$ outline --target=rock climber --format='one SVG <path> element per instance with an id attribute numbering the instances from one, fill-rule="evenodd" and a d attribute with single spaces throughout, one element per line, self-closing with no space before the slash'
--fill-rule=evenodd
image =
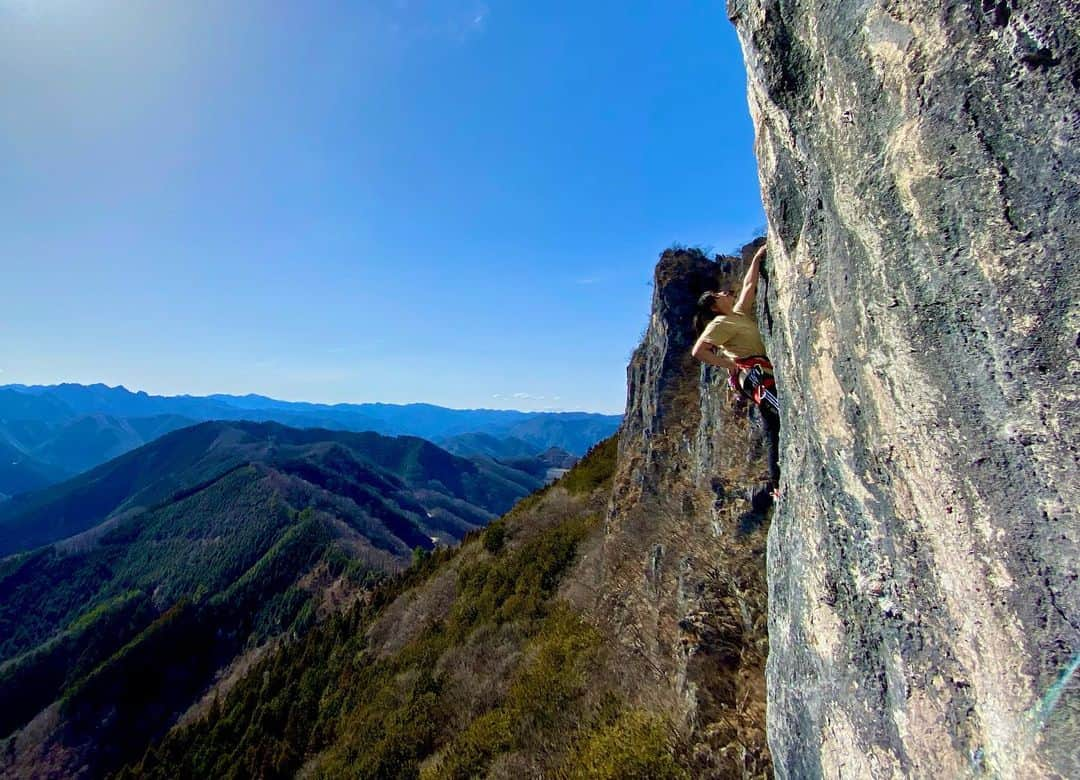
<path id="1" fill-rule="evenodd" d="M 698 299 L 695 327 L 700 334 L 692 350 L 693 357 L 707 364 L 729 370 L 729 384 L 738 392 L 755 402 L 765 434 L 771 494 L 775 497 L 779 486 L 779 439 L 780 419 L 772 365 L 766 354 L 756 318 L 755 301 L 761 265 L 767 248 L 764 243 L 755 253 L 744 277 L 742 286 L 737 296 L 733 290 L 708 291 Z"/>

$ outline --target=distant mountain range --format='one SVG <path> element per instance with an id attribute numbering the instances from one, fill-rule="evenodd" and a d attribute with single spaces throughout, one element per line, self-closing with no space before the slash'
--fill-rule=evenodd
<path id="1" fill-rule="evenodd" d="M 0 739 L 36 719 L 22 734 L 49 741 L 61 733 L 66 744 L 96 743 L 93 774 L 138 756 L 132 752 L 172 724 L 231 662 L 278 637 L 303 631 L 321 612 L 354 595 L 367 581 L 402 569 L 420 549 L 457 541 L 541 485 L 542 480 L 496 462 L 457 457 L 420 438 L 285 427 L 277 423 L 207 422 L 175 431 L 63 483 L 0 503 L 0 702 Z"/>
<path id="2" fill-rule="evenodd" d="M 578 456 L 617 429 L 621 416 L 584 413 L 536 413 L 501 410 L 456 410 L 425 404 L 320 404 L 281 401 L 257 395 L 159 396 L 102 385 L 63 384 L 50 386 L 0 385 L 0 498 L 38 489 L 87 470 L 134 449 L 172 431 L 208 420 L 272 421 L 293 427 L 351 431 L 371 431 L 388 435 L 409 435 L 451 444 L 457 453 L 491 455 L 491 441 L 505 441 L 504 457 L 529 457 L 555 446 Z M 487 436 L 475 451 L 469 451 L 469 435 Z"/>
<path id="3" fill-rule="evenodd" d="M 509 508 L 515 501 L 544 484 L 543 477 L 487 459 L 461 459 L 418 437 L 386 437 L 379 434 L 289 428 L 276 423 L 207 422 L 178 430 L 62 483 L 15 497 L 0 504 L 0 557 L 72 537 L 105 522 L 169 504 L 198 491 L 241 466 L 258 464 L 336 492 L 347 490 L 343 479 L 362 482 L 365 492 L 379 495 L 381 517 L 391 510 L 409 519 L 397 523 L 406 533 L 395 553 L 405 555 L 416 545 L 431 547 L 432 537 L 449 544 Z M 366 506 L 351 487 L 346 495 Z M 347 476 L 328 477 L 327 469 Z M 393 497 L 394 506 L 385 503 Z"/>

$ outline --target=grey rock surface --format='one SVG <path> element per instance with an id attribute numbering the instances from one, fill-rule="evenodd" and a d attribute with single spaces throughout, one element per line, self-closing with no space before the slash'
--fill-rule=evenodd
<path id="1" fill-rule="evenodd" d="M 1080 470 L 1077 453 L 1080 212 L 1080 18 L 1076 2 L 1023 1 L 944 2 L 817 0 L 733 0 L 727 5 L 745 52 L 762 190 L 769 224 L 769 282 L 761 314 L 783 404 L 783 500 L 769 537 L 770 631 L 768 730 L 778 777 L 1080 777 L 1080 679 L 1073 673 L 1080 653 Z"/>

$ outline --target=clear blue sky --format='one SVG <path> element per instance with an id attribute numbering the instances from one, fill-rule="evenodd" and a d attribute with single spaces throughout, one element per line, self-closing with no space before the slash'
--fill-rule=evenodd
<path id="1" fill-rule="evenodd" d="M 674 241 L 729 251 L 762 228 L 762 215 L 739 47 L 721 0 L 503 2 L 463 0 L 322 2 L 163 0 L 0 0 L 0 383 L 106 382 L 159 393 L 256 392 L 291 400 L 429 402 L 448 406 L 621 411 L 625 398 L 625 364 L 647 321 L 652 271 L 659 253 Z"/>

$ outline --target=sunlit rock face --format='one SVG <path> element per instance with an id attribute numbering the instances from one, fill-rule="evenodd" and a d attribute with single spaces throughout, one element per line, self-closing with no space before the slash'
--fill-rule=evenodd
<path id="1" fill-rule="evenodd" d="M 1069 677 L 1080 653 L 1078 375 L 1080 212 L 1080 15 L 1074 2 L 947 2 L 808 0 L 732 0 L 728 7 L 744 48 L 770 242 L 763 325 L 778 374 L 783 413 L 783 501 L 769 532 L 768 742 L 780 777 L 1080 777 L 1080 671 Z"/>

